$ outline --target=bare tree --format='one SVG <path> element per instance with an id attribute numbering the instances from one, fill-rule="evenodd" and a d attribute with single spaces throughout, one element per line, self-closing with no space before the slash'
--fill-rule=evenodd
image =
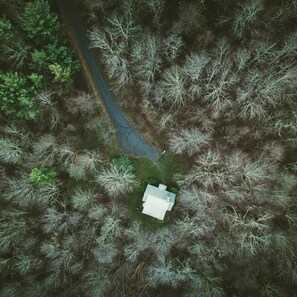
<path id="1" fill-rule="evenodd" d="M 208 63 L 210 59 L 210 58 L 205 55 L 204 53 L 200 54 L 196 53 L 191 53 L 190 55 L 186 57 L 186 60 L 184 66 L 184 71 L 191 81 L 196 81 L 201 77 L 202 73 L 203 70 Z"/>
<path id="2" fill-rule="evenodd" d="M 100 243 L 96 243 L 96 244 L 92 250 L 92 254 L 97 262 L 101 264 L 105 264 L 112 265 L 115 258 L 118 254 L 118 250 L 116 245 L 112 242 L 105 242 L 101 241 Z"/>
<path id="3" fill-rule="evenodd" d="M 101 30 L 97 27 L 93 27 L 90 33 L 91 46 L 100 49 L 103 54 L 103 59 L 107 67 L 110 78 L 115 78 L 117 91 L 119 89 L 131 80 L 131 75 L 127 55 L 127 50 L 128 44 L 135 36 L 139 29 L 139 28 L 134 21 L 131 13 L 127 13 L 123 16 L 116 13 L 107 18 L 107 25 Z"/>
<path id="4" fill-rule="evenodd" d="M 60 190 L 58 184 L 46 184 L 38 186 L 31 182 L 30 181 L 28 176 L 23 175 L 22 177 L 8 179 L 5 181 L 7 185 L 7 190 L 4 195 L 6 199 L 15 203 L 23 207 L 32 207 L 33 205 L 46 206 L 51 204 L 55 202 L 58 197 Z"/>
<path id="5" fill-rule="evenodd" d="M 205 17 L 202 12 L 205 9 L 204 4 L 205 4 L 203 0 L 202 1 L 198 1 L 194 3 L 190 2 L 189 3 L 185 2 L 180 2 L 179 13 L 178 18 L 173 25 L 173 29 L 175 33 L 176 32 L 183 34 L 193 34 L 195 31 L 194 35 L 201 35 L 198 37 L 205 38 L 207 28 L 205 27 L 206 21 Z M 199 29 L 203 30 L 203 34 L 196 34 Z"/>
<path id="6" fill-rule="evenodd" d="M 85 289 L 90 297 L 97 297 L 104 296 L 103 294 L 109 283 L 109 281 L 106 270 L 105 272 L 100 266 L 96 270 L 88 271 L 83 275 L 85 282 L 84 280 Z"/>
<path id="7" fill-rule="evenodd" d="M 216 59 L 206 68 L 207 75 L 206 82 L 205 96 L 203 100 L 210 104 L 211 109 L 214 115 L 218 116 L 229 108 L 232 107 L 233 103 L 231 99 L 230 91 L 237 81 L 238 80 L 235 74 L 231 71 L 231 67 L 232 63 L 229 59 L 225 58 L 226 53 L 229 49 L 228 45 L 223 42 L 219 46 L 215 54 L 217 55 Z"/>
<path id="8" fill-rule="evenodd" d="M 67 167 L 67 171 L 69 172 L 70 176 L 78 180 L 81 179 L 86 179 L 88 173 L 93 174 L 97 173 L 97 168 L 100 163 L 102 163 L 102 159 L 100 154 L 97 152 L 87 151 L 84 153 L 80 154 L 76 154 L 76 155 L 71 161 Z"/>
<path id="9" fill-rule="evenodd" d="M 16 141 L 11 139 L 5 138 L 0 138 L 0 161 L 10 164 L 16 164 L 20 163 L 21 159 L 22 159 L 23 151 L 22 149 Z"/>
<path id="10" fill-rule="evenodd" d="M 115 87 L 117 91 L 122 88 L 126 83 L 130 82 L 132 78 L 127 57 L 126 46 L 124 43 L 113 41 L 114 38 L 120 34 L 124 34 L 125 38 L 129 38 L 129 34 L 127 31 L 126 33 L 121 31 L 121 28 L 117 28 L 116 31 L 120 31 L 114 34 L 112 30 L 106 32 L 108 33 L 103 32 L 98 28 L 94 27 L 91 31 L 90 35 L 91 45 L 93 47 L 101 49 L 103 57 L 102 57 L 107 69 L 110 78 L 114 78 L 116 81 Z M 115 23 L 119 20 L 114 16 L 111 20 Z"/>
<path id="11" fill-rule="evenodd" d="M 180 36 L 176 34 L 172 34 L 163 40 L 163 50 L 165 55 L 169 61 L 172 61 L 176 59 L 181 53 L 184 43 L 181 36 Z"/>
<path id="12" fill-rule="evenodd" d="M 150 248 L 151 246 L 149 238 L 150 238 L 150 234 L 144 230 L 143 229 L 139 222 L 133 222 L 132 226 L 128 229 L 126 230 L 126 234 L 130 240 L 129 243 L 125 248 L 125 257 L 126 255 L 128 261 L 135 262 L 136 262 L 140 253 L 145 250 Z"/>
<path id="13" fill-rule="evenodd" d="M 107 23 L 108 21 L 109 25 L 106 29 L 110 34 L 113 38 L 122 40 L 127 44 L 134 35 L 139 31 L 139 27 L 138 27 L 133 19 L 131 14 L 126 14 L 124 18 L 118 14 L 112 14 L 111 16 L 107 18 Z"/>
<path id="14" fill-rule="evenodd" d="M 22 275 L 26 275 L 33 270 L 38 269 L 40 269 L 42 266 L 42 261 L 38 258 L 32 255 L 25 255 L 21 254 L 14 258 L 14 264 L 13 264 L 16 268 L 18 272 Z"/>
<path id="15" fill-rule="evenodd" d="M 50 128 L 53 129 L 57 127 L 61 120 L 60 115 L 56 107 L 56 104 L 54 103 L 53 96 L 55 93 L 54 91 L 44 90 L 43 91 L 37 92 L 36 95 L 37 102 L 42 106 L 43 110 L 42 116 L 44 117 L 46 116 L 50 116 L 50 124 L 51 124 Z M 48 121 L 47 117 L 44 121 Z"/>
<path id="16" fill-rule="evenodd" d="M 185 104 L 187 98 L 186 97 L 185 79 L 184 74 L 181 68 L 177 66 L 174 66 L 170 68 L 166 70 L 165 70 L 162 78 L 159 84 L 159 87 L 163 98 L 164 98 L 165 102 L 171 105 L 172 106 L 180 106 Z"/>
<path id="17" fill-rule="evenodd" d="M 52 166 L 55 162 L 59 152 L 59 145 L 58 145 L 56 137 L 50 134 L 45 134 L 38 139 L 37 142 L 34 143 L 33 148 L 33 154 L 34 160 L 37 164 L 39 163 L 43 165 L 44 166 Z"/>
<path id="18" fill-rule="evenodd" d="M 182 129 L 178 132 L 173 133 L 169 134 L 169 138 L 170 148 L 172 152 L 179 154 L 185 153 L 191 156 L 200 151 L 210 143 L 210 139 L 211 139 L 209 134 L 202 133 L 196 128 L 193 128 L 189 129 Z"/>
<path id="19" fill-rule="evenodd" d="M 202 73 L 205 67 L 209 61 L 209 56 L 208 58 L 205 54 L 201 54 L 191 53 L 190 55 L 186 57 L 186 60 L 183 69 L 188 78 L 190 82 L 189 89 L 190 94 L 196 99 L 197 97 L 201 95 L 202 91 L 202 84 L 203 86 L 201 79 Z"/>
<path id="20" fill-rule="evenodd" d="M 9 251 L 13 246 L 17 246 L 21 243 L 29 229 L 26 222 L 24 217 L 23 217 L 25 213 L 23 212 L 17 212 L 3 213 L 2 211 L 1 215 L 0 224 L 0 247 L 2 252 L 9 252 Z"/>
<path id="21" fill-rule="evenodd" d="M 113 50 L 112 45 L 107 34 L 97 27 L 93 27 L 90 32 L 89 37 L 89 38 L 91 42 L 90 46 L 94 48 L 98 48 L 104 52 L 108 52 L 113 53 Z"/>
<path id="22" fill-rule="evenodd" d="M 64 212 L 60 212 L 54 208 L 47 208 L 44 215 L 42 220 L 43 224 L 42 229 L 43 229 L 45 233 L 50 234 L 55 232 L 58 233 L 66 233 L 74 229 L 79 223 L 82 217 L 82 215 L 77 212 L 73 212 L 69 213 L 65 209 Z"/>
<path id="23" fill-rule="evenodd" d="M 239 89 L 238 94 L 238 101 L 237 101 L 240 106 L 240 111 L 239 116 L 244 119 L 257 119 L 262 118 L 266 116 L 266 112 L 261 101 L 260 102 L 259 97 L 253 98 L 252 94 L 253 96 L 252 90 L 246 89 Z"/>
<path id="24" fill-rule="evenodd" d="M 99 105 L 96 98 L 94 98 L 91 94 L 84 92 L 79 93 L 79 94 L 65 98 L 66 104 L 65 106 L 70 113 L 74 115 L 78 115 L 81 114 L 84 116 L 89 117 L 95 114 L 99 111 Z"/>
<path id="25" fill-rule="evenodd" d="M 50 266 L 50 270 L 56 272 L 60 271 L 60 273 L 70 272 L 74 274 L 78 272 L 82 267 L 75 261 L 75 257 L 73 253 L 70 249 L 65 248 L 61 249 L 60 249 L 58 254 L 52 261 Z"/>
<path id="26" fill-rule="evenodd" d="M 141 0 L 141 4 L 142 2 L 152 14 L 153 16 L 154 24 L 158 27 L 160 26 L 161 16 L 164 9 L 165 0 Z"/>
<path id="27" fill-rule="evenodd" d="M 251 52 L 246 49 L 239 49 L 235 54 L 235 61 L 237 69 L 237 72 L 243 71 L 248 65 L 251 58 Z"/>
<path id="28" fill-rule="evenodd" d="M 175 288 L 180 284 L 185 281 L 190 280 L 194 278 L 194 270 L 190 267 L 188 263 L 179 263 L 179 266 L 174 266 L 172 262 L 163 260 L 155 265 L 156 266 L 149 267 L 148 276 L 148 283 L 154 287 L 158 285 L 169 285 Z"/>
<path id="29" fill-rule="evenodd" d="M 138 83 L 142 93 L 146 96 L 151 92 L 155 78 L 155 74 L 160 71 L 161 64 L 160 51 L 161 44 L 159 39 L 157 37 L 147 33 L 144 33 L 139 40 L 135 41 L 132 45 L 132 52 L 130 58 L 133 64 L 133 75 Z"/>
<path id="30" fill-rule="evenodd" d="M 121 234 L 122 229 L 121 228 L 120 224 L 120 220 L 115 218 L 111 216 L 109 216 L 105 218 L 105 221 L 101 228 L 100 235 L 97 239 L 96 242 L 99 243 L 111 242 L 118 238 Z"/>
<path id="31" fill-rule="evenodd" d="M 100 205 L 96 205 L 89 209 L 88 216 L 88 218 L 95 220 L 97 220 L 103 217 L 107 212 L 107 207 L 106 209 L 103 205 L 99 204 Z"/>
<path id="32" fill-rule="evenodd" d="M 234 34 L 237 38 L 241 38 L 243 37 L 246 30 L 254 35 L 258 33 L 253 25 L 258 22 L 259 22 L 258 17 L 260 12 L 264 9 L 263 5 L 262 0 L 249 0 L 249 1 L 241 5 L 240 9 L 236 13 L 233 26 L 233 30 Z"/>
<path id="33" fill-rule="evenodd" d="M 202 190 L 196 187 L 193 186 L 189 188 L 182 188 L 180 192 L 180 198 L 181 196 L 180 203 L 181 203 L 183 208 L 187 211 L 195 210 L 195 211 L 199 212 L 201 211 L 203 213 L 208 207 L 212 206 L 216 203 L 218 198 L 213 194 L 213 193 Z M 196 216 L 202 215 L 200 213 Z"/>
<path id="34" fill-rule="evenodd" d="M 115 197 L 123 193 L 130 191 L 136 185 L 135 174 L 131 170 L 131 168 L 126 168 L 122 166 L 119 166 L 113 162 L 112 162 L 110 166 L 101 170 L 97 176 L 96 180 L 106 191 L 111 197 Z"/>
<path id="35" fill-rule="evenodd" d="M 197 160 L 197 166 L 194 166 L 190 173 L 181 179 L 180 183 L 188 185 L 192 184 L 196 180 L 201 181 L 204 186 L 208 187 L 208 186 L 212 187 L 216 181 L 221 181 L 221 174 L 219 168 L 220 164 L 222 164 L 222 157 L 219 151 L 209 151 L 198 158 Z"/>
<path id="36" fill-rule="evenodd" d="M 96 199 L 96 195 L 94 189 L 84 189 L 78 188 L 74 193 L 72 197 L 72 203 L 74 208 L 81 210 L 88 210 L 95 203 Z"/>
<path id="37" fill-rule="evenodd" d="M 224 292 L 224 290 L 221 285 L 221 281 L 219 278 L 212 276 L 207 276 L 205 277 L 197 278 L 192 281 L 190 287 L 189 285 L 188 293 L 184 296 L 189 297 L 222 297 L 226 296 Z"/>
<path id="38" fill-rule="evenodd" d="M 244 214 L 241 214 L 233 208 L 233 212 L 227 215 L 227 220 L 229 224 L 230 232 L 231 236 L 235 237 L 240 251 L 244 251 L 251 255 L 255 254 L 258 250 L 263 248 L 267 239 L 266 235 L 267 235 L 271 228 L 270 224 L 269 224 L 273 217 L 270 213 L 262 211 L 253 207 L 249 207 Z"/>
<path id="39" fill-rule="evenodd" d="M 31 47 L 25 44 L 22 40 L 17 40 L 11 44 L 5 44 L 3 45 L 3 49 L 4 55 L 8 62 L 9 62 L 17 68 L 15 69 L 19 69 L 23 68 L 26 63 L 30 53 Z"/>
<path id="40" fill-rule="evenodd" d="M 216 219 L 217 219 L 221 218 L 219 216 L 215 219 L 209 210 L 204 209 L 204 211 L 202 210 L 196 211 L 197 215 L 201 214 L 200 218 L 195 216 L 191 217 L 188 216 L 181 220 L 178 220 L 176 225 L 176 229 L 177 233 L 178 234 L 185 239 L 190 242 L 193 240 L 201 238 L 208 236 L 214 232 L 217 223 Z"/>
<path id="41" fill-rule="evenodd" d="M 158 232 L 154 234 L 151 234 L 151 238 L 150 240 L 153 245 L 152 245 L 154 252 L 157 257 L 159 261 L 163 261 L 169 254 L 170 250 L 179 239 L 174 233 L 172 229 L 167 228 L 163 228 L 159 230 L 158 231 Z"/>

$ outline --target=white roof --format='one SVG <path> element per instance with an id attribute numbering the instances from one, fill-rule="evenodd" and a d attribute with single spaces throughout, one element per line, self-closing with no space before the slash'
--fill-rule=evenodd
<path id="1" fill-rule="evenodd" d="M 148 184 L 142 200 L 144 201 L 143 206 L 144 207 L 142 213 L 149 215 L 160 220 L 163 220 L 166 213 L 166 211 L 171 210 L 174 204 L 175 200 L 175 194 L 170 192 L 166 191 L 166 186 L 160 184 L 158 188 L 154 186 Z"/>
<path id="2" fill-rule="evenodd" d="M 167 186 L 162 184 L 159 184 L 158 188 L 161 190 L 164 190 L 164 192 L 167 188 Z"/>

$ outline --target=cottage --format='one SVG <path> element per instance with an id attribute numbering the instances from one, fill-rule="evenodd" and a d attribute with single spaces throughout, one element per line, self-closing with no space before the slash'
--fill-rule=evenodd
<path id="1" fill-rule="evenodd" d="M 160 220 L 163 220 L 166 213 L 166 211 L 171 211 L 172 208 L 175 202 L 175 194 L 166 190 L 166 186 L 162 184 L 159 184 L 159 188 L 148 184 L 145 191 L 142 201 L 144 201 L 143 205 L 143 209 L 142 213 L 143 213 L 150 216 Z"/>

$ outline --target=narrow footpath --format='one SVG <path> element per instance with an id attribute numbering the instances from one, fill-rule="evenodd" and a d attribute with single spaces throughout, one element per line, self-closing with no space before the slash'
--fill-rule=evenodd
<path id="1" fill-rule="evenodd" d="M 107 82 L 104 78 L 103 73 L 96 59 L 94 50 L 89 47 L 89 41 L 87 37 L 87 33 L 77 6 L 73 0 L 58 0 L 64 22 L 68 26 L 75 49 L 80 59 L 82 66 L 91 82 L 91 84 L 96 94 L 102 101 L 106 111 L 115 129 L 119 148 L 124 153 L 139 156 L 143 156 L 157 162 L 161 156 L 161 151 L 145 141 L 143 137 L 132 126 L 123 114 L 114 97 Z"/>

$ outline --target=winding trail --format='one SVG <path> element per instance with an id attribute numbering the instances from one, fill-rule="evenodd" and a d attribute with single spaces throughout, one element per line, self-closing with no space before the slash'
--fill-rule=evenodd
<path id="1" fill-rule="evenodd" d="M 58 0 L 64 22 L 67 24 L 77 53 L 88 78 L 89 78 L 94 91 L 98 97 L 102 100 L 103 104 L 108 115 L 115 128 L 116 132 L 119 149 L 124 153 L 147 157 L 153 161 L 158 161 L 161 156 L 161 151 L 145 141 L 143 137 L 135 130 L 123 114 L 114 97 L 104 77 L 100 66 L 97 62 L 93 49 L 89 48 L 89 41 L 87 37 L 87 33 L 82 20 L 77 6 L 73 0 Z"/>

